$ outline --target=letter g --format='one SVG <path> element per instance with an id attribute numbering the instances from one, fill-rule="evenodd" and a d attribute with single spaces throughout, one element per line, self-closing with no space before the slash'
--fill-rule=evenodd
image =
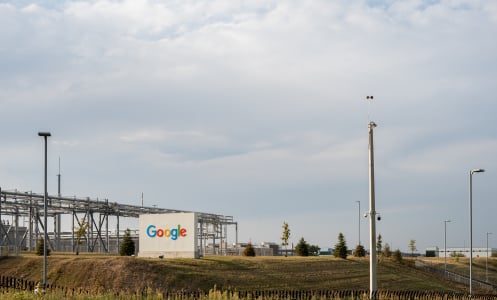
<path id="1" fill-rule="evenodd" d="M 150 237 L 151 237 L 151 238 L 156 236 L 156 228 L 155 230 L 156 226 L 154 225 L 149 225 L 146 230 L 146 234 Z"/>

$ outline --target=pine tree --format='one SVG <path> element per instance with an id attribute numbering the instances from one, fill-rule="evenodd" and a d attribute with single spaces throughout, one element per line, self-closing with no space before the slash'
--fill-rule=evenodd
<path id="1" fill-rule="evenodd" d="M 394 251 L 393 256 L 394 261 L 398 262 L 399 263 L 403 262 L 402 261 L 402 255 L 400 250 L 398 249 Z"/>
<path id="2" fill-rule="evenodd" d="M 348 250 L 346 244 L 345 240 L 344 235 L 340 232 L 338 236 L 338 242 L 335 246 L 334 251 L 334 255 L 335 257 L 339 257 L 345 259 L 346 259 Z"/>
<path id="3" fill-rule="evenodd" d="M 256 256 L 254 247 L 252 245 L 250 241 L 245 248 L 243 254 L 245 256 L 251 257 L 255 257 Z"/>
<path id="4" fill-rule="evenodd" d="M 126 229 L 121 246 L 120 245 L 120 250 L 119 252 L 121 256 L 129 256 L 134 255 L 135 251 L 135 244 L 133 240 L 131 239 L 130 230 L 128 229 Z"/>
<path id="5" fill-rule="evenodd" d="M 414 255 L 414 253 L 417 249 L 415 244 L 416 242 L 415 240 L 411 239 L 409 243 L 409 248 L 411 251 L 411 257 L 415 256 Z"/>
<path id="6" fill-rule="evenodd" d="M 295 250 L 297 255 L 302 256 L 309 256 L 309 244 L 305 241 L 303 237 L 302 237 L 297 245 L 296 244 Z"/>
<path id="7" fill-rule="evenodd" d="M 40 256 L 43 256 L 44 254 L 44 239 L 42 238 L 40 238 L 36 246 L 36 254 Z M 47 256 L 51 255 L 50 254 L 50 250 L 47 246 Z"/>
<path id="8" fill-rule="evenodd" d="M 354 255 L 356 257 L 365 257 L 366 253 L 365 249 L 363 245 L 357 245 L 355 250 Z"/>

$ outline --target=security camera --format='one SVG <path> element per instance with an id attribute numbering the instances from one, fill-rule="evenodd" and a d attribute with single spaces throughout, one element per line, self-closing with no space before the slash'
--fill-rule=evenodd
<path id="1" fill-rule="evenodd" d="M 367 218 L 368 217 L 368 213 L 364 213 L 364 217 Z"/>
<path id="2" fill-rule="evenodd" d="M 381 216 L 379 214 L 377 217 L 378 222 L 379 221 L 381 220 Z"/>

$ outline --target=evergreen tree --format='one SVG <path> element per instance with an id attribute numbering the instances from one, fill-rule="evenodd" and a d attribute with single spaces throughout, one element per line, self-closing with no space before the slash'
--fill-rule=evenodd
<path id="1" fill-rule="evenodd" d="M 398 249 L 394 251 L 393 256 L 394 261 L 398 262 L 399 263 L 403 262 L 402 261 L 402 255 L 400 250 Z"/>
<path id="2" fill-rule="evenodd" d="M 285 248 L 285 257 L 287 257 L 287 252 L 288 240 L 290 236 L 290 230 L 288 224 L 289 223 L 284 222 L 283 225 L 283 234 L 281 240 L 282 238 L 282 246 L 286 247 Z"/>
<path id="3" fill-rule="evenodd" d="M 338 236 L 338 242 L 335 246 L 334 251 L 334 255 L 335 257 L 339 257 L 345 259 L 346 259 L 348 250 L 346 244 L 345 240 L 344 235 L 340 232 Z"/>
<path id="4" fill-rule="evenodd" d="M 135 251 L 135 244 L 133 240 L 131 239 L 130 230 L 128 229 L 126 229 L 125 234 L 123 238 L 122 244 L 121 244 L 119 252 L 121 256 L 129 256 L 134 255 Z"/>
<path id="5" fill-rule="evenodd" d="M 385 245 L 382 253 L 384 257 L 388 257 L 387 258 L 391 256 L 392 253 L 391 252 L 390 246 L 387 242 Z"/>
<path id="6" fill-rule="evenodd" d="M 320 247 L 316 245 L 310 245 L 309 248 L 309 254 L 312 256 L 318 256 L 320 252 Z"/>
<path id="7" fill-rule="evenodd" d="M 243 254 L 245 256 L 251 257 L 255 257 L 256 256 L 254 247 L 252 245 L 250 241 L 245 248 Z"/>
<path id="8" fill-rule="evenodd" d="M 40 238 L 36 246 L 36 254 L 40 256 L 43 256 L 44 254 L 44 239 L 42 238 Z M 47 256 L 51 255 L 50 254 L 50 250 L 48 246 L 47 248 Z"/>
<path id="9" fill-rule="evenodd" d="M 295 250 L 297 255 L 302 256 L 309 256 L 309 244 L 305 241 L 303 237 L 302 237 L 297 245 L 296 244 Z"/>
<path id="10" fill-rule="evenodd" d="M 365 249 L 363 245 L 357 245 L 355 250 L 354 255 L 356 257 L 365 257 L 366 253 Z"/>

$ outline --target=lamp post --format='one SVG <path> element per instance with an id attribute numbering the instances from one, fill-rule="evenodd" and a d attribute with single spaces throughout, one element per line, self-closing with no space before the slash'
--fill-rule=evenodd
<path id="1" fill-rule="evenodd" d="M 470 248 L 470 265 L 469 292 L 470 297 L 472 294 L 472 259 L 473 255 L 472 236 L 472 177 L 474 173 L 481 173 L 485 171 L 484 169 L 471 169 L 469 173 L 469 218 Z"/>
<path id="2" fill-rule="evenodd" d="M 360 220 L 361 216 L 360 215 L 361 211 L 360 206 L 360 201 L 356 201 L 358 204 L 358 245 L 361 245 L 361 241 L 360 224 Z"/>
<path id="3" fill-rule="evenodd" d="M 372 121 L 368 124 L 369 134 L 369 181 L 370 179 L 369 188 L 370 197 L 369 201 L 370 209 L 369 213 L 370 221 L 370 298 L 374 298 L 377 289 L 376 268 L 377 264 L 376 257 L 376 222 L 375 199 L 374 169 L 373 132 L 374 129 L 377 125 Z M 372 96 L 367 96 L 371 97 L 372 100 Z"/>
<path id="4" fill-rule="evenodd" d="M 444 271 L 445 276 L 447 272 L 447 251 L 446 243 L 447 237 L 447 223 L 452 221 L 450 220 L 444 220 L 445 229 L 444 232 L 444 257 L 445 255 L 444 262 Z"/>
<path id="5" fill-rule="evenodd" d="M 486 253 L 487 251 L 486 260 L 486 282 L 488 282 L 488 255 L 489 257 L 488 248 L 488 238 L 489 234 L 493 234 L 491 232 L 487 232 L 486 235 Z"/>
<path id="6" fill-rule="evenodd" d="M 43 267 L 43 273 L 44 271 L 43 280 L 43 290 L 47 289 L 46 288 L 47 280 L 47 244 L 48 240 L 47 225 L 47 138 L 51 136 L 50 132 L 39 132 L 38 135 L 44 137 L 44 144 L 45 148 L 44 155 L 44 246 L 43 253 L 44 257 L 43 262 L 44 262 Z"/>

